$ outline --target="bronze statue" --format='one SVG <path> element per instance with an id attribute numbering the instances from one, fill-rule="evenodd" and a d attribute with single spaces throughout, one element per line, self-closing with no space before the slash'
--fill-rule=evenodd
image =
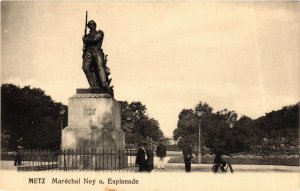
<path id="1" fill-rule="evenodd" d="M 110 74 L 109 68 L 106 65 L 107 59 L 107 55 L 104 55 L 104 53 L 101 47 L 103 41 L 104 35 L 103 31 L 99 30 L 97 32 L 96 27 L 96 23 L 92 20 L 85 25 L 89 28 L 89 32 L 90 33 L 86 34 L 86 28 L 85 30 L 85 34 L 82 39 L 84 44 L 83 55 L 83 63 L 82 68 L 87 78 L 90 88 L 94 89 L 98 89 L 105 92 L 105 91 L 112 92 L 112 87 L 110 87 L 110 82 L 112 81 L 108 77 Z"/>

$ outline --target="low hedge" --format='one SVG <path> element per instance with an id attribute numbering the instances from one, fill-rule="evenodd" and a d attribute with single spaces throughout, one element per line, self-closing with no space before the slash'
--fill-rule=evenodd
<path id="1" fill-rule="evenodd" d="M 299 160 L 299 156 L 292 155 L 290 156 L 271 156 L 267 157 L 257 156 L 240 157 L 234 156 L 229 159 L 232 164 L 241 164 L 260 165 L 276 165 L 295 166 L 300 166 Z M 200 161 L 204 164 L 212 164 L 213 162 L 214 156 L 202 156 Z M 168 162 L 169 163 L 184 163 L 183 157 L 171 157 Z M 193 158 L 191 163 L 197 163 L 197 158 Z"/>

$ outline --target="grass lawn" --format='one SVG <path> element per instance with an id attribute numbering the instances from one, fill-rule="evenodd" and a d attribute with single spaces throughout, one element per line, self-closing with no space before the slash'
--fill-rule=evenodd
<path id="1" fill-rule="evenodd" d="M 269 157 L 253 156 L 246 158 L 248 157 L 235 157 L 237 156 L 230 158 L 230 162 L 233 164 L 243 164 L 262 165 L 276 165 L 295 166 L 300 166 L 299 163 L 299 155 L 298 157 L 292 156 L 294 157 L 273 157 L 275 156 Z M 175 157 L 171 157 L 168 162 L 169 163 L 184 163 L 183 157 L 181 156 L 177 156 Z M 201 159 L 202 163 L 205 164 L 212 164 L 213 162 L 213 156 L 202 156 Z M 197 163 L 197 158 L 193 158 L 192 161 L 192 163 Z"/>

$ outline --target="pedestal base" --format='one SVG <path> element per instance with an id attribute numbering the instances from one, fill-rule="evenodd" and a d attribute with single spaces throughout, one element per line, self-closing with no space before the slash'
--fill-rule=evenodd
<path id="1" fill-rule="evenodd" d="M 122 130 L 118 129 L 109 130 L 105 129 L 70 129 L 66 128 L 68 129 L 63 130 L 62 139 L 62 148 L 63 150 L 86 151 L 112 151 L 116 152 L 119 151 L 123 151 L 125 147 L 124 143 L 125 141 L 124 133 Z"/>
<path id="2" fill-rule="evenodd" d="M 62 141 L 61 148 L 66 154 L 60 155 L 60 168 L 77 168 L 81 169 L 110 168 L 124 168 L 127 164 L 127 159 L 124 155 L 125 143 L 125 134 L 121 129 L 121 116 L 119 103 L 109 94 L 93 93 L 81 93 L 69 98 L 68 113 L 68 126 L 62 132 Z"/>

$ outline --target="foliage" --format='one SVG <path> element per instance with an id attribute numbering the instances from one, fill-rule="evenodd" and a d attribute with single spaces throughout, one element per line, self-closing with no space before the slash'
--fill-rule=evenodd
<path id="1" fill-rule="evenodd" d="M 234 154 L 229 157 L 231 164 L 241 164 L 262 165 L 274 165 L 295 166 L 299 166 L 299 155 L 280 155 L 282 156 L 274 155 L 266 157 L 265 157 L 253 155 L 244 155 Z M 213 155 L 206 155 L 201 157 L 201 163 L 204 164 L 213 164 L 213 161 L 215 156 Z M 169 159 L 168 163 L 184 163 L 183 157 L 181 156 L 173 156 Z M 197 158 L 196 157 L 192 159 L 192 163 L 193 163 L 197 164 L 198 162 Z M 233 165 L 234 170 L 237 170 L 235 165 Z M 245 171 L 244 167 L 243 169 L 243 173 Z"/>
<path id="2" fill-rule="evenodd" d="M 219 111 L 213 112 L 213 108 L 206 103 L 201 102 L 193 109 L 183 109 L 179 114 L 177 127 L 173 133 L 174 139 L 178 141 L 179 146 L 182 146 L 185 142 L 192 143 L 194 147 L 197 151 L 199 135 L 199 123 L 201 123 L 201 147 L 208 148 L 214 153 L 218 151 L 228 154 L 237 153 L 245 151 L 250 152 L 260 153 L 265 155 L 273 153 L 294 153 L 293 149 L 298 146 L 299 134 L 298 130 L 299 124 L 299 103 L 295 105 L 283 107 L 281 110 L 271 112 L 257 119 L 253 120 L 247 116 L 243 116 L 239 118 L 235 112 L 224 109 Z M 202 111 L 201 117 L 197 115 L 197 111 Z M 204 148 L 201 152 L 205 152 Z"/>
<path id="3" fill-rule="evenodd" d="M 16 146 L 16 140 L 21 137 L 23 138 L 24 146 L 27 149 L 57 149 L 60 147 L 61 127 L 60 123 L 62 118 L 64 123 L 64 128 L 67 124 L 67 112 L 62 116 L 60 115 L 60 111 L 63 107 L 66 112 L 67 110 L 67 106 L 53 101 L 50 96 L 44 94 L 46 93 L 38 88 L 32 88 L 28 86 L 21 88 L 12 84 L 3 84 L 1 87 L 1 137 L 5 137 L 1 143 L 1 148 L 5 150 L 15 150 Z"/>
<path id="4" fill-rule="evenodd" d="M 27 149 L 59 149 L 61 140 L 61 121 L 63 121 L 63 127 L 67 127 L 67 106 L 53 101 L 50 96 L 46 95 L 44 91 L 38 88 L 32 88 L 28 86 L 21 88 L 12 84 L 3 84 L 1 87 L 1 100 L 2 106 L 1 116 L 2 120 L 1 123 L 1 146 L 2 150 L 15 150 L 16 146 L 16 140 L 21 137 L 23 138 L 24 147 Z M 148 138 L 157 141 L 164 136 L 160 128 L 157 120 L 148 117 L 146 106 L 139 102 L 129 103 L 125 101 L 120 103 L 121 105 L 121 126 L 126 135 L 126 143 L 130 143 L 134 144 Z M 66 111 L 63 115 L 59 114 L 62 109 Z"/>
<path id="5" fill-rule="evenodd" d="M 144 105 L 140 102 L 133 102 L 129 103 L 126 101 L 120 101 L 121 109 L 121 127 L 124 132 L 125 132 L 125 138 L 126 144 L 135 144 L 148 138 L 150 138 L 154 141 L 158 141 L 159 139 L 163 138 L 163 134 L 159 126 L 159 125 L 158 121 L 152 118 L 149 118 L 147 114 L 147 109 L 145 105 Z"/>
<path id="6" fill-rule="evenodd" d="M 195 115 L 193 110 L 189 109 L 183 109 L 179 115 L 179 118 L 177 126 L 178 128 L 174 130 L 174 139 L 177 140 L 178 140 L 178 144 L 182 147 L 184 143 L 190 143 L 192 144 L 197 139 L 197 135 L 198 129 L 197 130 L 198 125 L 198 121 L 196 115 Z"/>
<path id="7" fill-rule="evenodd" d="M 186 143 L 191 143 L 196 151 L 197 149 L 199 137 L 199 127 L 201 124 L 201 145 L 204 145 L 209 148 L 214 152 L 218 150 L 222 150 L 228 152 L 235 152 L 235 150 L 231 149 L 232 145 L 236 144 L 236 142 L 240 141 L 238 137 L 233 137 L 234 131 L 230 130 L 237 123 L 237 114 L 233 111 L 229 111 L 226 109 L 213 113 L 213 108 L 206 103 L 201 102 L 197 104 L 194 110 L 190 109 L 184 109 L 180 112 L 177 127 L 173 133 L 175 140 L 178 140 L 178 144 L 182 147 Z M 201 115 L 197 114 L 201 111 Z M 243 149 L 242 147 L 238 149 Z"/>

